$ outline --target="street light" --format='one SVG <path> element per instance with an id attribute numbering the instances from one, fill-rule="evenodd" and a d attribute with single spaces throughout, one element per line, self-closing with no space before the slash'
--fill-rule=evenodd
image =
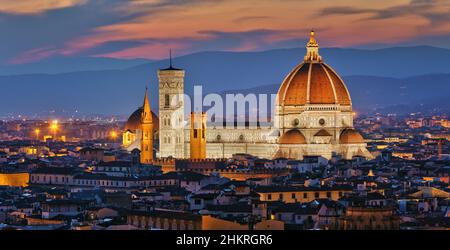
<path id="1" fill-rule="evenodd" d="M 59 121 L 55 120 L 51 123 L 50 128 L 53 133 L 53 139 L 56 140 L 56 133 L 58 129 L 58 122 Z"/>
<path id="2" fill-rule="evenodd" d="M 115 142 L 118 135 L 116 131 L 112 131 L 111 133 L 111 137 L 113 140 Z"/>
<path id="3" fill-rule="evenodd" d="M 34 130 L 34 132 L 36 136 L 36 140 L 39 140 L 40 128 L 39 130 L 38 128 Z"/>

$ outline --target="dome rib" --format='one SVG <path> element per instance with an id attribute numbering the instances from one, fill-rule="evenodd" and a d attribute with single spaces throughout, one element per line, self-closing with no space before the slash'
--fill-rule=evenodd
<path id="1" fill-rule="evenodd" d="M 333 91 L 335 102 L 335 104 L 338 104 L 338 101 L 336 91 L 335 85 L 333 80 L 330 75 L 328 71 L 324 66 L 322 63 L 321 66 L 325 73 L 326 73 L 331 85 Z"/>
<path id="2" fill-rule="evenodd" d="M 330 72 L 330 77 L 332 78 L 334 83 L 336 83 L 335 86 L 338 102 L 339 103 L 345 105 L 352 105 L 351 98 L 351 96 L 348 89 L 343 80 L 331 66 L 323 62 L 323 66 Z"/>
<path id="3" fill-rule="evenodd" d="M 310 104 L 335 104 L 335 100 L 330 80 L 327 75 L 320 63 L 311 63 L 312 69 L 310 80 L 311 82 L 310 89 Z"/>
<path id="4" fill-rule="evenodd" d="M 288 83 L 286 84 L 282 84 L 280 87 L 278 97 L 280 97 L 279 93 L 280 94 L 282 94 L 281 100 L 282 101 L 278 103 L 285 103 L 285 100 L 287 91 L 286 91 L 289 87 L 294 78 L 303 67 L 306 64 L 302 62 L 303 63 L 298 64 L 288 75 L 284 80 L 283 83 Z"/>
<path id="5" fill-rule="evenodd" d="M 310 103 L 311 97 L 310 89 L 311 83 L 311 76 L 312 68 L 313 68 L 311 63 L 307 64 L 309 65 L 308 71 L 307 86 L 306 93 L 307 91 L 306 103 Z"/>

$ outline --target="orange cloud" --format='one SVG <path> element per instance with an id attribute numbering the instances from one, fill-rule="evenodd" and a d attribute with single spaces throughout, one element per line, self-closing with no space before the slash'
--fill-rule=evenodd
<path id="1" fill-rule="evenodd" d="M 279 1 L 263 0 L 216 0 L 188 0 L 184 1 L 168 0 L 138 0 L 126 1 L 117 9 L 123 13 L 137 15 L 133 19 L 93 28 L 89 34 L 66 42 L 64 46 L 53 53 L 72 55 L 113 42 L 142 41 L 143 44 L 108 53 L 102 53 L 98 56 L 123 57 L 129 58 L 136 57 L 157 58 L 166 57 L 168 48 L 177 49 L 186 53 L 202 50 L 202 46 L 208 41 L 219 44 L 228 42 L 228 45 L 214 48 L 237 51 L 258 50 L 284 41 L 305 39 L 308 34 L 304 31 L 313 28 L 318 32 L 318 38 L 321 46 L 352 46 L 376 43 L 396 43 L 426 35 L 450 34 L 450 5 L 448 1 L 402 0 L 379 0 L 375 1 L 339 0 L 331 1 L 309 0 L 300 1 L 294 0 Z M 76 0 L 54 1 L 47 0 L 47 5 L 40 5 L 41 10 L 57 1 L 67 5 L 82 3 Z M 261 30 L 277 31 L 255 35 L 253 31 Z M 45 50 L 37 52 L 44 56 L 52 53 Z M 221 35 L 215 35 L 203 31 L 215 31 Z M 29 0 L 23 2 L 35 2 Z"/>
<path id="2" fill-rule="evenodd" d="M 60 50 L 50 47 L 43 47 L 39 48 L 33 49 L 32 50 L 22 53 L 8 61 L 8 63 L 13 64 L 20 64 L 33 62 L 45 58 L 60 54 L 61 52 Z"/>
<path id="3" fill-rule="evenodd" d="M 36 14 L 44 12 L 50 10 L 71 7 L 76 5 L 83 4 L 87 2 L 87 0 L 0 0 L 0 12 L 18 14 Z"/>

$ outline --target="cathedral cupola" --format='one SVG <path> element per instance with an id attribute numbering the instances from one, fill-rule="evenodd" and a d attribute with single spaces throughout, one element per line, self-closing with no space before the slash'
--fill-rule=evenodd
<path id="1" fill-rule="evenodd" d="M 315 38 L 315 34 L 313 30 L 311 30 L 310 34 L 310 38 L 308 43 L 307 44 L 306 48 L 307 50 L 304 59 L 305 62 L 318 62 L 322 61 L 322 59 L 318 52 L 319 48 L 319 46 Z"/>
<path id="2" fill-rule="evenodd" d="M 322 58 L 319 54 L 319 46 L 316 40 L 314 31 L 311 31 L 309 41 L 306 46 L 306 54 L 303 61 L 294 68 L 286 77 L 280 87 L 277 98 L 278 98 L 277 104 L 281 106 L 296 106 L 313 104 L 332 104 L 346 106 L 351 106 L 351 101 L 349 93 L 344 82 L 338 74 L 330 66 L 323 62 Z"/>

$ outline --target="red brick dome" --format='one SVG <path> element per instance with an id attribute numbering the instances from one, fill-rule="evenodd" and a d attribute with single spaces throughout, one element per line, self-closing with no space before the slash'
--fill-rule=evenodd
<path id="1" fill-rule="evenodd" d="M 341 133 L 340 137 L 339 142 L 340 140 L 340 144 L 355 144 L 364 143 L 364 139 L 361 134 L 354 129 L 346 129 Z"/>
<path id="2" fill-rule="evenodd" d="M 314 32 L 311 32 L 310 41 L 307 46 L 307 53 L 303 62 L 298 65 L 288 74 L 279 88 L 278 95 L 277 104 L 282 106 L 287 105 L 295 106 L 309 104 L 330 104 L 351 105 L 351 99 L 347 88 L 343 81 L 335 71 L 328 65 L 324 63 L 318 53 L 318 45 L 314 37 Z"/>
<path id="3" fill-rule="evenodd" d="M 306 144 L 306 140 L 304 136 L 299 130 L 295 129 L 291 130 L 290 130 L 283 134 L 279 139 L 279 144 Z"/>

